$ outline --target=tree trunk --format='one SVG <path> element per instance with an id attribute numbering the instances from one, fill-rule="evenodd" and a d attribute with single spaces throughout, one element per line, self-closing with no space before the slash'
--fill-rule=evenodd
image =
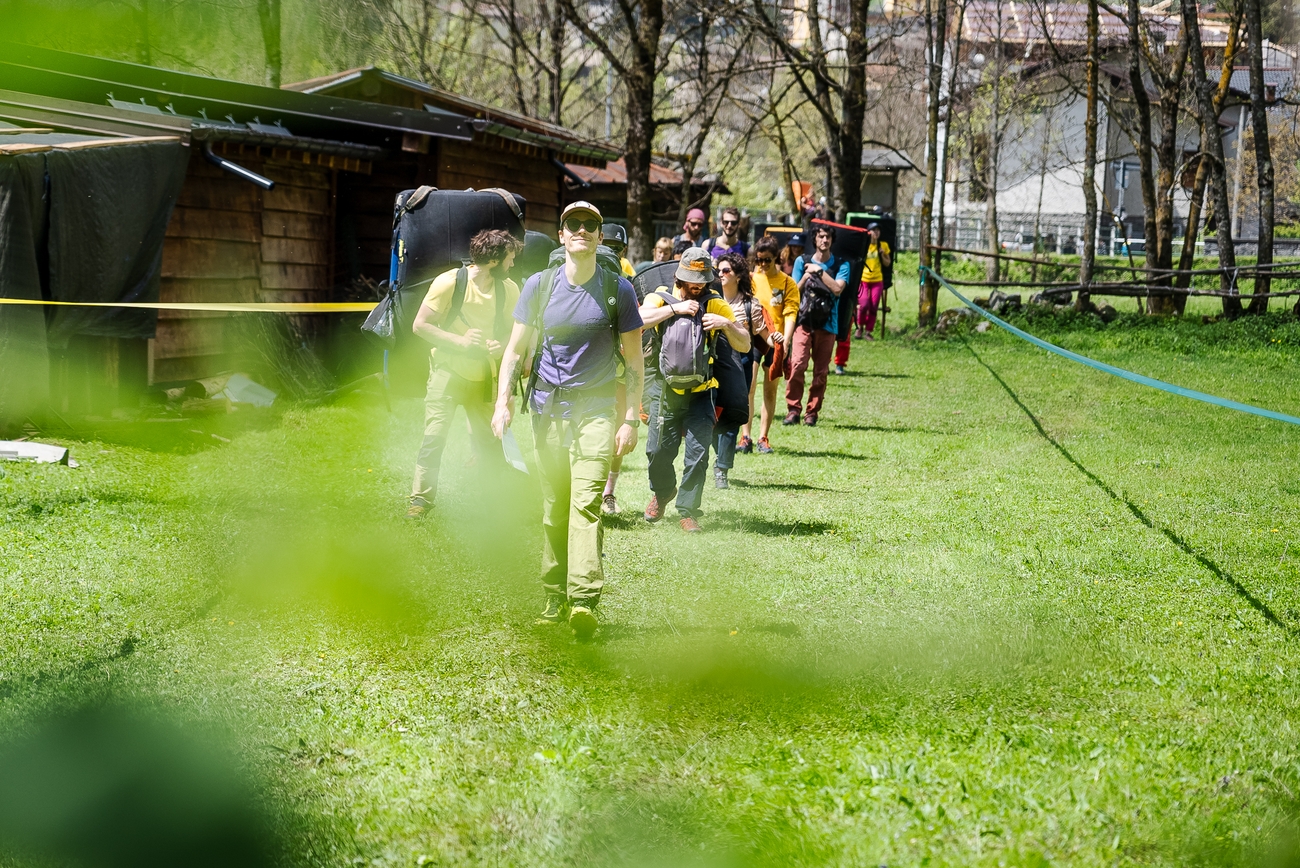
<path id="1" fill-rule="evenodd" d="M 264 46 L 267 75 L 269 87 L 280 88 L 282 80 L 281 19 L 281 0 L 258 0 L 258 11 Z"/>
<path id="2" fill-rule="evenodd" d="M 1099 41 L 1099 19 L 1098 0 L 1087 0 L 1087 44 L 1086 91 L 1085 148 L 1083 186 L 1085 209 L 1079 279 L 1080 288 L 1076 301 L 1076 310 L 1086 310 L 1091 305 L 1089 287 L 1092 283 L 1095 259 L 1098 207 L 1096 189 L 1097 139 L 1098 135 Z"/>
<path id="3" fill-rule="evenodd" d="M 558 6 L 552 8 L 548 7 L 549 21 L 549 35 L 550 67 L 547 71 L 550 95 L 550 121 L 557 125 L 563 126 L 563 68 L 565 45 L 565 20 Z"/>
<path id="4" fill-rule="evenodd" d="M 986 278 L 989 283 L 1000 283 L 1001 268 L 1001 256 L 997 205 L 1000 140 L 1000 112 L 1002 61 L 1002 9 L 1001 0 L 997 0 L 997 40 L 992 49 L 994 56 L 993 85 L 988 136 L 989 140 L 986 165 L 986 217 L 990 257 L 987 262 Z"/>
<path id="5" fill-rule="evenodd" d="M 840 146 L 837 151 L 841 165 L 839 183 L 838 220 L 845 221 L 849 212 L 861 210 L 861 194 L 863 131 L 867 105 L 866 92 L 866 65 L 868 52 L 867 29 L 867 11 L 869 0 L 852 0 L 849 7 L 850 19 L 846 43 L 846 63 L 841 100 Z"/>
<path id="6" fill-rule="evenodd" d="M 957 15 L 953 47 L 951 55 L 954 68 L 950 74 L 943 121 L 943 144 L 940 150 L 938 166 L 941 170 L 942 183 L 937 183 L 937 193 L 938 197 L 935 209 L 935 219 L 937 226 L 937 241 L 940 248 L 947 246 L 948 242 L 946 230 L 946 191 L 949 181 L 949 157 L 948 152 L 951 139 L 951 122 L 954 109 L 952 94 L 956 71 L 956 63 L 961 51 L 961 34 L 964 21 L 965 0 L 961 0 Z M 936 273 L 942 273 L 943 260 L 941 251 L 933 260 L 933 267 Z M 944 54 L 941 52 L 939 68 L 942 76 Z M 941 34 L 946 38 L 946 34 L 940 29 Z"/>
<path id="7" fill-rule="evenodd" d="M 1157 235 L 1156 224 L 1157 196 L 1152 161 L 1152 134 L 1151 105 L 1141 67 L 1142 48 L 1141 29 L 1142 24 L 1138 0 L 1127 0 L 1128 74 L 1138 126 L 1137 137 L 1132 142 L 1138 159 L 1140 182 L 1144 214 L 1144 259 L 1148 269 L 1155 268 Z"/>
<path id="8" fill-rule="evenodd" d="M 654 74 L 626 82 L 628 127 L 625 143 L 625 161 L 627 172 L 627 210 L 629 229 L 628 257 L 632 261 L 643 261 L 651 258 L 654 243 L 650 185 L 649 180 L 653 143 L 656 127 L 653 114 L 654 106 Z"/>
<path id="9" fill-rule="evenodd" d="M 1236 293 L 1236 288 L 1232 273 L 1236 265 L 1232 242 L 1222 142 L 1218 127 L 1218 118 L 1205 69 L 1205 56 L 1201 46 L 1197 0 L 1181 0 L 1183 24 L 1188 33 L 1189 51 L 1193 74 L 1193 84 L 1196 94 L 1202 128 L 1202 139 L 1211 164 L 1211 189 L 1213 205 L 1216 216 L 1217 237 L 1219 250 L 1220 286 L 1222 291 Z M 1223 297 L 1223 313 L 1230 317 L 1241 314 L 1240 299 Z"/>
<path id="10" fill-rule="evenodd" d="M 1260 0 L 1245 0 L 1245 13 L 1249 45 L 1250 107 L 1257 176 L 1258 205 L 1257 264 L 1260 268 L 1254 281 L 1255 293 L 1270 292 L 1271 282 L 1267 268 L 1273 261 L 1274 211 L 1274 169 L 1271 157 L 1263 75 L 1263 45 Z M 1250 300 L 1247 311 L 1254 314 L 1267 312 L 1269 299 L 1257 297 Z"/>
<path id="11" fill-rule="evenodd" d="M 1157 167 L 1156 188 L 1158 192 L 1154 224 L 1155 230 L 1155 244 L 1154 257 L 1148 255 L 1148 262 L 1154 262 L 1160 273 L 1148 275 L 1149 282 L 1162 286 L 1172 285 L 1172 276 L 1166 272 L 1172 268 L 1173 256 L 1174 191 L 1176 180 L 1175 176 L 1181 162 L 1177 132 L 1180 115 L 1180 98 L 1186 66 L 1188 37 L 1185 29 L 1180 34 L 1168 75 L 1159 76 L 1160 98 L 1160 141 L 1155 150 Z M 1180 312 L 1176 297 L 1172 293 L 1151 294 L 1148 298 L 1148 313 L 1172 314 Z M 1148 251 L 1152 244 L 1148 241 Z"/>
<path id="12" fill-rule="evenodd" d="M 942 62 L 943 48 L 946 42 L 947 0 L 937 0 L 939 7 L 932 20 L 929 1 L 926 6 L 927 40 L 930 44 L 928 73 L 927 154 L 925 183 L 922 199 L 920 221 L 920 261 L 923 266 L 934 268 L 936 258 L 932 250 L 932 230 L 934 197 L 939 156 L 937 138 L 942 82 Z M 926 328 L 934 323 L 937 311 L 938 282 L 927 275 L 920 288 L 918 324 Z"/>

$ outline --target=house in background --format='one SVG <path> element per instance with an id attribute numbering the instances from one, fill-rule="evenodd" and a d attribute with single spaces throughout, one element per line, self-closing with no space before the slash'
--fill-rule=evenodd
<path id="1" fill-rule="evenodd" d="M 999 151 L 997 190 L 999 234 L 1002 244 L 1031 250 L 1036 224 L 1048 251 L 1077 253 L 1083 235 L 1083 167 L 1085 103 L 1053 68 L 1049 39 L 1063 52 L 1080 51 L 1086 40 L 1086 5 L 1079 3 L 1052 3 L 1049 15 L 1035 7 L 1003 5 L 999 18 L 997 0 L 971 0 L 962 19 L 962 55 L 944 73 L 951 100 L 960 105 L 990 72 L 996 44 L 1004 46 L 1004 72 L 1014 79 L 1018 105 L 1008 116 Z M 1099 208 L 1097 241 L 1102 252 L 1142 251 L 1145 215 L 1135 150 L 1119 118 L 1110 116 L 1103 99 L 1099 107 L 1099 158 L 1095 173 Z M 987 246 L 986 207 L 989 184 L 985 168 L 989 131 L 976 129 L 953 142 L 940 178 L 946 184 L 944 216 L 948 246 L 968 248 Z M 1103 9 L 1100 18 L 1103 52 L 1101 85 L 1121 107 L 1128 87 L 1125 22 Z M 1248 98 L 1248 73 L 1239 67 L 1232 76 L 1233 97 L 1218 120 L 1232 185 L 1240 189 L 1241 131 L 1250 114 L 1240 103 Z M 1294 77 L 1294 51 L 1270 44 L 1266 49 L 1266 77 L 1279 97 L 1289 91 Z M 1147 26 L 1167 45 L 1177 41 L 1182 19 L 1165 4 L 1142 7 Z M 1200 38 L 1213 63 L 1220 63 L 1229 25 L 1222 13 L 1203 13 Z M 1190 198 L 1192 173 L 1186 173 L 1174 192 L 1175 236 L 1183 234 Z M 1193 119 L 1185 115 L 1177 131 L 1177 150 L 1186 158 L 1199 152 L 1199 131 Z M 1154 115 L 1159 109 L 1159 94 L 1148 85 Z M 1241 214 L 1232 215 L 1240 232 Z"/>
<path id="2" fill-rule="evenodd" d="M 598 167 L 570 163 L 566 188 L 566 201 L 586 200 L 599 207 L 606 221 L 627 224 L 627 173 L 625 161 L 621 157 Z M 672 237 L 683 232 L 679 218 L 682 182 L 682 173 L 653 161 L 650 168 L 651 203 L 655 237 Z M 710 214 L 712 208 L 712 199 L 715 194 L 729 195 L 730 191 L 719 175 L 692 177 L 690 191 L 692 204 Z"/>

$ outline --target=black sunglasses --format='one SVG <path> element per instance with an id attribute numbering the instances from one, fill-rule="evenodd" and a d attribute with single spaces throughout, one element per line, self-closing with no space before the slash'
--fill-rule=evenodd
<path id="1" fill-rule="evenodd" d="M 728 275 L 734 273 L 732 268 L 728 267 L 719 267 L 716 272 L 721 275 Z"/>
<path id="2" fill-rule="evenodd" d="M 738 225 L 739 220 L 734 220 L 722 219 L 721 224 L 725 226 L 728 225 Z"/>
<path id="3" fill-rule="evenodd" d="M 767 265 L 771 264 L 774 260 L 769 257 L 756 257 L 755 262 L 760 265 Z"/>
<path id="4" fill-rule="evenodd" d="M 581 230 L 594 234 L 598 232 L 602 225 L 601 221 L 597 219 L 584 219 L 573 217 L 565 219 L 563 226 L 569 232 L 575 234 Z"/>

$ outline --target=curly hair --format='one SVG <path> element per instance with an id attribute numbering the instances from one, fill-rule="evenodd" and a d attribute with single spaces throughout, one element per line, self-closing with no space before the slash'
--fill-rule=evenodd
<path id="1" fill-rule="evenodd" d="M 730 252 L 722 255 L 717 258 L 715 265 L 725 262 L 731 266 L 737 278 L 737 286 L 739 294 L 746 299 L 753 299 L 753 293 L 752 282 L 749 264 L 745 257 L 738 253 Z"/>
<path id="2" fill-rule="evenodd" d="M 471 261 L 476 265 L 483 265 L 492 261 L 501 262 L 511 253 L 517 254 L 523 247 L 522 242 L 505 230 L 483 230 L 476 234 L 470 241 L 469 250 Z"/>

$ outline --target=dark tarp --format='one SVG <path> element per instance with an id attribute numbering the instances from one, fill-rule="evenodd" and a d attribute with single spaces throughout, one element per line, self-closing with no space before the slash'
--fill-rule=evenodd
<path id="1" fill-rule="evenodd" d="M 51 299 L 62 301 L 109 301 L 156 302 L 159 298 L 161 254 L 165 230 L 184 180 L 190 149 L 178 143 L 142 143 L 96 148 L 50 151 L 45 153 L 50 180 L 49 274 Z M 62 349 L 73 334 L 123 338 L 153 338 L 157 319 L 156 311 L 128 309 L 56 308 L 48 328 L 49 346 Z"/>
<path id="2" fill-rule="evenodd" d="M 47 209 L 45 193 L 45 153 L 0 156 L 0 298 L 42 299 L 40 259 L 44 252 Z M 45 312 L 41 307 L 0 304 L 0 426 L 16 424 L 44 407 L 49 397 L 49 361 L 46 340 Z"/>

